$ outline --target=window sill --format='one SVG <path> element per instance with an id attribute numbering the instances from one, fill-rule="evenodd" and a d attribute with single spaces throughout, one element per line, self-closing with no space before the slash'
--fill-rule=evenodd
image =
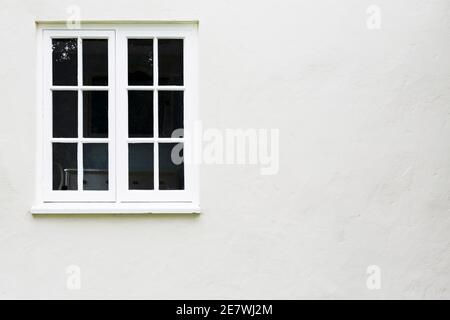
<path id="1" fill-rule="evenodd" d="M 39 205 L 34 206 L 30 209 L 30 213 L 34 215 L 47 214 L 200 214 L 200 207 L 192 203 L 44 203 Z"/>

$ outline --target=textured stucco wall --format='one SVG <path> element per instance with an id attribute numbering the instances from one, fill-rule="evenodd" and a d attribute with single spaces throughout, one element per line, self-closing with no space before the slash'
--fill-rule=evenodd
<path id="1" fill-rule="evenodd" d="M 450 298 L 450 32 L 450 2 L 446 0 L 244 1 L 174 1 L 106 1 L 0 0 L 0 298 Z M 200 114 L 205 128 L 280 128 L 280 174 L 273 176 L 261 176 L 256 166 L 203 166 L 201 170 L 201 203 L 204 213 L 199 216 L 56 216 L 34 217 L 27 213 L 33 203 L 35 189 L 35 93 L 36 63 L 35 20 L 63 20 L 70 3 L 82 8 L 82 19 L 133 20 L 200 20 Z M 72 264 L 80 265 L 82 273 L 82 290 L 72 291 L 66 289 L 66 267 Z M 382 290 L 368 290 L 366 286 L 366 267 L 373 264 L 380 266 L 382 274 Z M 366 8 L 373 3 L 381 8 L 381 30 L 368 30 Z"/>

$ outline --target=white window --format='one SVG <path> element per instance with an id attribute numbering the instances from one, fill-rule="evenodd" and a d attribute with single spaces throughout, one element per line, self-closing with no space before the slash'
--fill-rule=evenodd
<path id="1" fill-rule="evenodd" d="M 183 159 L 193 159 L 193 143 L 190 137 L 197 115 L 197 29 L 195 24 L 178 24 L 118 25 L 83 25 L 82 29 L 72 30 L 61 27 L 39 26 L 40 47 L 39 56 L 41 63 L 38 82 L 38 133 L 39 151 L 37 204 L 32 209 L 33 213 L 184 213 L 199 212 L 198 195 L 198 169 L 194 162 Z"/>

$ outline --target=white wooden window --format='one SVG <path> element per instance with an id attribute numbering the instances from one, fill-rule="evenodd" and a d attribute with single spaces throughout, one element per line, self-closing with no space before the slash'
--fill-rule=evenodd
<path id="1" fill-rule="evenodd" d="M 197 116 L 197 29 L 195 24 L 155 24 L 85 25 L 79 30 L 66 29 L 61 26 L 39 26 L 40 47 L 38 54 L 41 64 L 38 81 L 38 183 L 37 202 L 31 213 L 188 213 L 199 212 L 198 193 L 198 169 L 194 161 L 182 161 L 193 158 L 193 142 L 190 134 Z"/>

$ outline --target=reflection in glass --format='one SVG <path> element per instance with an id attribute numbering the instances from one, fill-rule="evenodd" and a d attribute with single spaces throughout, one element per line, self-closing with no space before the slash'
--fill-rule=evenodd
<path id="1" fill-rule="evenodd" d="M 153 39 L 128 39 L 128 85 L 153 85 Z"/>
<path id="2" fill-rule="evenodd" d="M 154 189 L 154 147 L 153 143 L 143 143 L 133 144 L 135 143 L 127 145 L 129 146 L 129 190 L 150 190 Z"/>
<path id="3" fill-rule="evenodd" d="M 52 65 L 53 85 L 77 85 L 77 39 L 76 38 L 72 39 L 52 39 Z"/>
<path id="4" fill-rule="evenodd" d="M 108 144 L 104 143 L 87 143 L 83 145 L 83 190 L 108 190 Z"/>
<path id="5" fill-rule="evenodd" d="M 78 135 L 78 91 L 52 91 L 53 98 L 52 102 L 53 108 L 53 121 L 53 138 L 76 138 Z"/>
<path id="6" fill-rule="evenodd" d="M 83 39 L 82 47 L 83 63 L 83 84 L 96 86 L 97 85 L 108 85 L 108 39 Z"/>
<path id="7" fill-rule="evenodd" d="M 88 138 L 108 138 L 108 91 L 83 91 L 83 137 Z"/>
<path id="8" fill-rule="evenodd" d="M 159 143 L 159 190 L 184 190 L 184 172 L 183 149 L 183 143 Z"/>
<path id="9" fill-rule="evenodd" d="M 183 85 L 183 39 L 158 39 L 158 70 L 159 75 L 158 84 L 161 85 Z"/>
<path id="10" fill-rule="evenodd" d="M 183 91 L 159 91 L 159 96 L 158 101 L 159 107 L 158 116 L 159 137 L 171 137 L 174 130 L 183 128 Z M 177 137 L 181 137 L 181 135 L 177 134 Z"/>
<path id="11" fill-rule="evenodd" d="M 78 190 L 77 173 L 77 143 L 52 143 L 53 152 L 52 150 L 53 162 L 53 190 Z"/>
<path id="12" fill-rule="evenodd" d="M 128 91 L 128 123 L 129 137 L 153 137 L 153 91 Z"/>

